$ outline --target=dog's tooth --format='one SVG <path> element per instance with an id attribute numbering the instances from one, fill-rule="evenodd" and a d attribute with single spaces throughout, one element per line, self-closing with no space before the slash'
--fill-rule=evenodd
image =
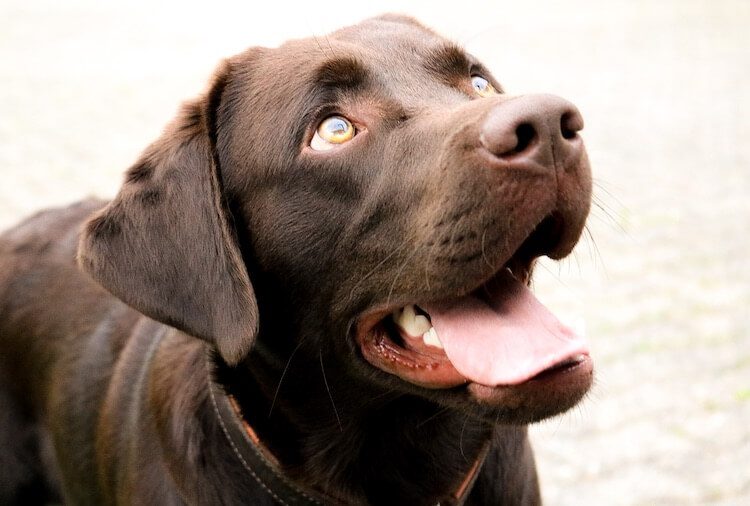
<path id="1" fill-rule="evenodd" d="M 416 315 L 416 310 L 414 305 L 407 305 L 402 308 L 402 315 L 404 319 L 413 319 Z"/>
<path id="2" fill-rule="evenodd" d="M 419 314 L 417 314 L 414 305 L 408 305 L 403 307 L 403 308 L 399 315 L 394 312 L 394 321 L 405 333 L 414 338 L 418 338 L 430 329 L 431 325 L 426 316 Z"/>
<path id="3" fill-rule="evenodd" d="M 408 330 L 409 324 L 415 317 L 416 313 L 415 309 L 413 305 L 407 305 L 397 310 L 394 314 L 394 322 L 400 327 L 405 330 Z"/>
<path id="4" fill-rule="evenodd" d="M 423 334 L 431 328 L 431 324 L 429 320 L 426 316 L 422 315 L 416 315 L 413 321 L 412 329 L 410 329 L 410 334 L 412 330 L 415 337 L 418 337 Z"/>
<path id="5" fill-rule="evenodd" d="M 428 331 L 423 334 L 422 338 L 425 345 L 435 347 L 443 350 L 443 345 L 439 339 L 436 331 L 434 327 L 430 327 Z"/>

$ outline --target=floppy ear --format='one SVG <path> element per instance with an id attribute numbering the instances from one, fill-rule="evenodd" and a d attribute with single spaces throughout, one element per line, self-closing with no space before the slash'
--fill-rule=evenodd
<path id="1" fill-rule="evenodd" d="M 81 267 L 114 295 L 144 314 L 214 344 L 227 363 L 235 364 L 251 349 L 259 324 L 257 305 L 223 197 L 215 150 L 215 115 L 231 70 L 229 62 L 224 62 L 217 72 L 207 94 L 199 100 L 185 105 L 178 118 L 169 125 L 160 139 L 150 146 L 126 175 L 124 182 L 114 201 L 87 222 L 80 240 L 78 254 Z"/>

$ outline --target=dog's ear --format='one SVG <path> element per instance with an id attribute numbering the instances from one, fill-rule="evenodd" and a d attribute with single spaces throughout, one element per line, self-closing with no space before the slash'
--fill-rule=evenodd
<path id="1" fill-rule="evenodd" d="M 197 101 L 185 105 L 178 118 L 169 125 L 160 139 L 150 146 L 128 172 L 119 193 L 109 205 L 89 220 L 82 232 L 78 254 L 80 265 L 97 281 L 116 296 L 145 315 L 213 343 L 227 363 L 235 364 L 251 349 L 259 323 L 257 305 L 223 195 L 215 148 L 217 121 L 216 117 L 224 90 L 231 74 L 230 62 L 224 62 L 217 71 L 207 94 Z"/>

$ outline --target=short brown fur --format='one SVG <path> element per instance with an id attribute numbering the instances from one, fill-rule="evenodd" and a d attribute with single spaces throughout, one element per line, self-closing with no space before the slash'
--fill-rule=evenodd
<path id="1" fill-rule="evenodd" d="M 456 490 L 487 441 L 492 447 L 466 505 L 539 504 L 540 496 L 525 424 L 566 410 L 581 398 L 591 378 L 567 389 L 512 388 L 480 403 L 467 388 L 426 389 L 382 371 L 364 361 L 351 334 L 359 316 L 385 301 L 395 304 L 465 293 L 497 269 L 546 216 L 556 215 L 560 229 L 549 255 L 558 258 L 569 253 L 579 236 L 588 211 L 591 181 L 583 150 L 574 163 L 535 172 L 495 167 L 480 156 L 482 127 L 512 99 L 501 94 L 484 100 L 473 97 L 468 67 L 465 81 L 456 78 L 457 66 L 477 62 L 410 18 L 389 15 L 332 33 L 320 46 L 314 39 L 292 41 L 276 49 L 255 48 L 221 63 L 204 96 L 187 104 L 164 133 L 127 171 L 121 190 L 112 202 L 89 201 L 35 215 L 0 237 L 0 504 L 40 504 L 61 499 L 70 504 L 274 504 L 274 499 L 247 474 L 225 440 L 209 403 L 207 385 L 212 379 L 237 398 L 249 423 L 281 463 L 289 479 L 348 504 L 434 504 Z M 360 133 L 343 150 L 329 156 L 311 152 L 307 145 L 321 116 L 334 113 L 355 116 Z"/>

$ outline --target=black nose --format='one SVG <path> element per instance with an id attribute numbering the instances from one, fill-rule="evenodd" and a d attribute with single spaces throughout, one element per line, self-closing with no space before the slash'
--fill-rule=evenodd
<path id="1" fill-rule="evenodd" d="M 567 166 L 569 160 L 579 158 L 583 150 L 583 144 L 577 133 L 583 129 L 583 119 L 577 108 L 570 102 L 554 95 L 540 94 L 538 95 L 527 95 L 511 98 L 498 104 L 487 116 L 483 125 L 480 138 L 483 147 L 499 159 L 517 162 L 530 161 L 550 168 Z"/>

